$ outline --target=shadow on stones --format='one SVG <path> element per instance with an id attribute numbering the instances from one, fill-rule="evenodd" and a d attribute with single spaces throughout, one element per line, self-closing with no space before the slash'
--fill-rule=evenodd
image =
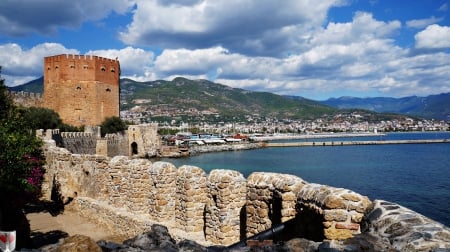
<path id="1" fill-rule="evenodd" d="M 48 212 L 51 216 L 56 216 L 63 213 L 64 211 L 64 205 L 63 198 L 60 192 L 60 184 L 53 177 L 53 186 L 51 192 L 51 201 L 45 200 L 37 200 L 29 203 L 24 206 L 24 209 L 25 213 L 35 213 Z"/>
<path id="2" fill-rule="evenodd" d="M 63 197 L 60 190 L 61 185 L 60 184 L 56 179 L 55 175 L 53 178 L 53 184 L 51 192 L 51 201 L 53 202 L 53 206 L 52 207 L 48 209 L 49 213 L 53 216 L 57 216 L 58 214 L 62 214 L 64 211 L 64 206 Z"/>
<path id="3" fill-rule="evenodd" d="M 33 246 L 33 248 L 41 248 L 41 247 L 49 245 L 58 243 L 58 241 L 62 238 L 66 238 L 68 237 L 68 233 L 58 230 L 55 230 L 44 233 L 40 232 L 31 232 L 31 238 Z"/>
<path id="4" fill-rule="evenodd" d="M 241 208 L 240 213 L 240 240 L 242 240 L 246 238 L 247 226 L 247 214 L 246 207 L 245 205 Z"/>
<path id="5" fill-rule="evenodd" d="M 314 209 L 309 208 L 305 206 L 302 206 L 296 216 L 295 221 L 292 226 L 293 230 L 290 232 L 298 234 L 298 237 L 318 242 L 322 241 L 325 239 L 323 222 L 325 221 L 323 216 L 315 211 Z"/>

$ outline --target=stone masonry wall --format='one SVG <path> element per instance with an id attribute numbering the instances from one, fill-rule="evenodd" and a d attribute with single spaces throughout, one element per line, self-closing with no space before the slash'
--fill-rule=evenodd
<path id="1" fill-rule="evenodd" d="M 177 225 L 183 230 L 189 232 L 199 232 L 203 230 L 204 226 L 204 211 L 208 196 L 207 181 L 207 175 L 202 169 L 194 166 L 183 165 L 179 168 L 177 173 L 175 203 L 175 220 Z"/>
<path id="2" fill-rule="evenodd" d="M 360 224 L 365 212 L 371 205 L 371 201 L 366 197 L 349 190 L 341 188 L 335 188 L 323 185 L 310 183 L 303 186 L 297 196 L 297 208 L 300 215 L 304 209 L 315 211 L 322 221 L 324 232 L 324 238 L 331 240 L 337 240 L 346 239 L 360 233 Z"/>
<path id="3" fill-rule="evenodd" d="M 246 209 L 247 221 L 246 225 L 247 229 L 247 236 L 251 236 L 268 229 L 274 225 L 282 223 L 295 217 L 296 196 L 299 191 L 306 183 L 302 179 L 292 175 L 272 173 L 263 173 L 257 172 L 251 174 L 247 180 L 247 198 Z"/>
<path id="4" fill-rule="evenodd" d="M 63 143 L 63 147 L 73 153 L 84 154 L 96 154 L 96 151 L 97 137 L 94 133 L 78 132 L 61 132 L 61 135 Z"/>
<path id="5" fill-rule="evenodd" d="M 22 91 L 18 92 L 12 91 L 8 91 L 9 96 L 12 97 L 13 100 L 15 104 L 25 107 L 42 107 L 43 103 L 43 99 L 41 94 L 39 93 L 24 92 Z"/>
<path id="6" fill-rule="evenodd" d="M 153 222 L 166 225 L 174 237 L 181 239 L 193 239 L 201 243 L 229 245 L 286 221 L 295 220 L 295 232 L 290 233 L 296 237 L 307 237 L 306 232 L 315 234 L 313 239 L 325 239 L 340 240 L 357 235 L 364 230 L 360 224 L 369 217 L 372 232 L 391 237 L 396 228 L 394 220 L 387 230 L 379 228 L 392 215 L 401 215 L 402 208 L 396 207 L 396 211 L 383 214 L 386 210 L 378 210 L 368 216 L 363 214 L 372 210 L 374 206 L 368 198 L 346 189 L 308 183 L 293 175 L 270 173 L 252 173 L 246 180 L 239 172 L 228 170 L 214 170 L 207 174 L 199 167 L 185 165 L 178 168 L 167 162 L 151 162 L 145 159 L 131 159 L 125 156 L 118 156 L 111 158 L 99 155 L 73 154 L 62 148 L 56 147 L 54 140 L 46 140 L 45 154 L 47 162 L 43 194 L 48 200 L 58 194 L 64 202 L 73 202 L 70 206 L 78 210 L 81 214 L 106 227 L 116 234 L 130 237 L 149 230 Z M 420 236 L 426 240 L 431 234 L 435 242 L 429 246 L 450 248 L 449 229 L 424 218 L 417 222 L 410 218 L 414 213 L 402 214 L 400 230 L 406 229 L 413 222 L 417 231 L 410 236 Z M 392 207 L 382 205 L 387 209 Z"/>
<path id="7" fill-rule="evenodd" d="M 205 235 L 207 240 L 217 244 L 231 244 L 237 241 L 235 239 L 241 236 L 242 220 L 241 221 L 242 213 L 245 208 L 247 187 L 246 189 L 246 180 L 242 174 L 236 171 L 226 170 L 212 170 L 208 177 L 209 198 L 205 210 Z"/>

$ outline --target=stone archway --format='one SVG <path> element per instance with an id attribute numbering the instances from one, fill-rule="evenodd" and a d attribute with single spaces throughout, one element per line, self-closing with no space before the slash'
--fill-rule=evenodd
<path id="1" fill-rule="evenodd" d="M 138 144 L 136 142 L 132 142 L 134 143 L 131 143 L 131 155 L 137 155 L 138 153 Z"/>

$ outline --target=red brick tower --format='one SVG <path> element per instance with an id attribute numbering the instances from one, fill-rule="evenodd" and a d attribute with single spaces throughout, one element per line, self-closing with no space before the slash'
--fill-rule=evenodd
<path id="1" fill-rule="evenodd" d="M 44 89 L 43 98 L 45 107 L 55 110 L 60 116 L 64 123 L 77 126 L 86 125 L 93 126 L 101 124 L 105 118 L 113 116 L 119 116 L 120 68 L 119 61 L 96 56 L 74 55 L 63 55 L 44 57 Z"/>

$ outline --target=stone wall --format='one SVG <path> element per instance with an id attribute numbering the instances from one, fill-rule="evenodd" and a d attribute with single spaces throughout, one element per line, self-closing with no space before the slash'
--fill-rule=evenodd
<path id="1" fill-rule="evenodd" d="M 84 154 L 96 154 L 97 137 L 94 133 L 78 132 L 61 132 L 61 136 L 63 143 L 63 147 L 73 153 Z"/>
<path id="2" fill-rule="evenodd" d="M 120 132 L 113 134 L 106 134 L 104 138 L 101 138 L 100 131 L 100 127 L 85 127 L 85 132 L 61 132 L 57 129 L 49 129 L 45 131 L 41 130 L 36 131 L 37 136 L 43 139 L 49 140 L 51 139 L 55 141 L 57 146 L 66 148 L 68 150 L 72 153 L 79 154 L 89 154 L 94 155 L 94 154 L 112 157 L 121 155 L 126 156 L 130 155 L 129 146 L 128 131 Z M 157 132 L 155 125 L 144 125 L 139 128 L 151 128 L 155 134 L 150 135 L 146 134 L 141 137 L 147 137 L 147 142 L 153 144 L 147 144 L 151 146 L 146 149 L 147 153 L 156 152 L 159 147 L 160 142 L 156 132 Z"/>
<path id="3" fill-rule="evenodd" d="M 43 105 L 43 99 L 41 94 L 39 93 L 25 92 L 22 91 L 18 92 L 12 91 L 8 91 L 9 96 L 12 98 L 15 104 L 25 107 L 42 107 Z"/>
<path id="4" fill-rule="evenodd" d="M 83 215 L 104 226 L 119 235 L 133 236 L 149 230 L 151 224 L 158 223 L 167 226 L 173 236 L 182 239 L 192 239 L 205 244 L 230 245 L 244 238 L 271 228 L 281 223 L 294 221 L 289 233 L 292 237 L 303 237 L 319 240 L 329 239 L 342 240 L 359 234 L 364 230 L 361 226 L 366 212 L 371 211 L 374 205 L 369 199 L 350 190 L 309 183 L 293 175 L 270 173 L 253 173 L 246 179 L 238 171 L 224 170 L 213 170 L 208 174 L 198 167 L 185 165 L 178 168 L 167 162 L 151 162 L 145 159 L 131 159 L 125 156 L 107 157 L 98 155 L 72 154 L 66 150 L 55 146 L 53 141 L 49 141 L 45 151 L 47 162 L 47 171 L 43 188 L 45 197 L 49 198 L 59 195 L 64 203 L 73 200 L 71 205 Z M 373 214 L 368 217 L 373 220 L 371 226 L 374 231 L 382 232 L 377 223 L 388 223 L 384 220 L 390 215 L 401 214 L 392 212 L 388 214 Z M 440 241 L 439 246 L 450 246 L 449 228 L 441 227 L 442 232 L 434 232 L 433 238 Z M 427 240 L 426 230 L 435 230 L 435 224 L 422 218 L 420 222 L 412 221 L 425 230 L 421 237 Z M 382 235 L 390 237 L 391 233 L 383 231 Z M 409 222 L 407 213 L 402 221 Z"/>
<path id="5" fill-rule="evenodd" d="M 63 55 L 44 57 L 44 81 L 43 106 L 52 109 L 58 113 L 63 121 L 65 123 L 77 126 L 88 125 L 99 125 L 108 117 L 115 116 L 119 117 L 119 93 L 120 65 L 118 60 L 109 59 L 95 56 L 75 55 Z"/>
<path id="6" fill-rule="evenodd" d="M 297 206 L 298 214 L 306 216 L 311 212 L 315 213 L 315 217 L 310 215 L 310 220 L 318 218 L 322 221 L 324 238 L 331 240 L 340 240 L 349 238 L 361 232 L 360 225 L 361 221 L 365 212 L 371 206 L 371 201 L 366 197 L 349 190 L 341 188 L 335 188 L 323 185 L 310 183 L 302 187 L 297 196 Z M 307 223 L 305 226 L 307 233 L 314 234 L 317 227 L 317 223 Z"/>

